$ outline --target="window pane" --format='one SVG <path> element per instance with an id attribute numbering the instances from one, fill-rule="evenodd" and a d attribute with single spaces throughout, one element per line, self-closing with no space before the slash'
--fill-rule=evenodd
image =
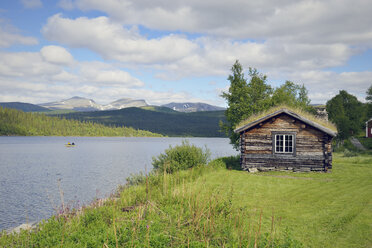
<path id="1" fill-rule="evenodd" d="M 288 140 L 286 152 L 291 153 L 293 152 L 293 135 L 287 135 L 287 140 Z"/>
<path id="2" fill-rule="evenodd" d="M 290 135 L 279 134 L 275 135 L 275 152 L 280 153 L 293 153 L 294 147 L 294 135 Z"/>
<path id="3" fill-rule="evenodd" d="M 277 139 L 276 144 L 276 152 L 280 152 L 281 143 L 279 139 Z"/>
<path id="4" fill-rule="evenodd" d="M 284 147 L 283 140 L 284 139 L 283 135 L 275 135 L 276 142 L 276 146 L 275 151 L 278 152 L 283 152 L 283 145 Z"/>

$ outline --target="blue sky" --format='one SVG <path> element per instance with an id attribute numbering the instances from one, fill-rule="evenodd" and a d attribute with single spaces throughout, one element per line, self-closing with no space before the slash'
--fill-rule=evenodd
<path id="1" fill-rule="evenodd" d="M 229 87 L 228 77 L 232 64 L 238 59 L 246 70 L 252 66 L 268 76 L 268 83 L 276 87 L 288 80 L 305 85 L 313 103 L 324 103 L 343 89 L 364 101 L 365 92 L 372 83 L 372 4 L 362 0 L 351 1 L 269 0 L 258 1 L 232 0 L 227 1 L 197 0 L 182 1 L 178 0 L 58 0 L 54 1 L 38 0 L 2 0 L 0 4 L 0 102 L 15 101 L 39 103 L 65 99 L 75 96 L 87 97 L 103 104 L 122 98 L 144 99 L 150 104 L 158 105 L 170 102 L 204 102 L 225 107 L 225 102 L 219 95 Z"/>

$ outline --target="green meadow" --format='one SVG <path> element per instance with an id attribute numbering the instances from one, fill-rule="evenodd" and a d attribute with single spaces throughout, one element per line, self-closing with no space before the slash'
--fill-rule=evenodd
<path id="1" fill-rule="evenodd" d="M 200 166 L 170 174 L 163 172 L 151 173 L 147 176 L 142 175 L 132 176 L 128 185 L 120 187 L 117 194 L 106 201 L 95 201 L 90 205 L 78 210 L 68 210 L 66 205 L 63 212 L 43 222 L 35 229 L 17 234 L 3 234 L 0 238 L 0 247 L 372 247 L 372 155 L 362 155 L 347 158 L 337 152 L 334 156 L 333 169 L 331 173 L 302 173 L 274 172 L 250 174 L 246 172 L 237 170 L 238 158 L 222 158 L 212 161 L 206 166 Z"/>

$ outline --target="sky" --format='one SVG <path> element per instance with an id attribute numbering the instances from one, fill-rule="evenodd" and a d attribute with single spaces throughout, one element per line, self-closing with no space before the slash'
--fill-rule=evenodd
<path id="1" fill-rule="evenodd" d="M 344 89 L 364 101 L 366 91 L 372 84 L 372 2 L 368 0 L 263 0 L 259 1 L 245 0 L 187 0 L 10 0 L 0 0 L 0 102 L 13 102 L 44 103 L 78 96 L 94 99 L 97 103 L 104 104 L 123 98 L 145 99 L 148 104 L 159 105 L 171 102 L 202 102 L 225 107 L 227 102 L 219 96 L 229 88 L 228 76 L 235 61 L 239 60 L 245 70 L 246 76 L 249 66 L 268 76 L 267 82 L 275 89 L 287 80 L 307 87 L 312 104 L 323 104 Z"/>

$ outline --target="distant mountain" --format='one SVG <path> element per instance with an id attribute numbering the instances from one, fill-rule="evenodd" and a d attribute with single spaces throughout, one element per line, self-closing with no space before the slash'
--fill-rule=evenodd
<path id="1" fill-rule="evenodd" d="M 59 117 L 64 117 L 68 119 L 74 119 L 82 121 L 90 121 L 110 126 L 124 126 L 158 133 L 169 136 L 185 136 L 208 137 L 226 137 L 225 134 L 220 132 L 219 122 L 225 120 L 224 111 L 210 111 L 187 113 L 177 112 L 165 107 L 150 106 L 138 108 L 134 107 L 117 110 L 88 112 L 77 112 L 59 115 Z"/>
<path id="2" fill-rule="evenodd" d="M 115 101 L 109 104 L 102 106 L 103 108 L 103 110 L 115 110 L 131 107 L 141 107 L 148 106 L 148 105 L 145 100 L 136 100 L 128 98 L 124 98 Z"/>
<path id="3" fill-rule="evenodd" d="M 28 103 L 16 102 L 0 102 L 0 106 L 4 107 L 5 108 L 10 108 L 20 110 L 26 112 L 44 112 L 51 111 L 47 108 L 46 108 L 36 105 Z"/>
<path id="4" fill-rule="evenodd" d="M 149 110 L 157 112 L 172 113 L 178 113 L 180 112 L 171 109 L 167 107 L 157 106 L 152 105 L 148 105 L 148 106 L 139 107 L 144 110 Z"/>
<path id="5" fill-rule="evenodd" d="M 144 99 L 138 99 L 124 98 L 117 100 L 105 105 L 100 104 L 96 103 L 93 99 L 89 99 L 77 96 L 73 97 L 68 99 L 58 101 L 39 104 L 37 105 L 29 104 L 34 106 L 34 108 L 29 108 L 20 106 L 16 108 L 18 109 L 33 112 L 46 111 L 50 110 L 57 111 L 67 111 L 71 112 L 76 111 L 81 112 L 113 110 L 117 110 L 121 109 L 134 107 L 141 108 L 147 108 L 158 111 L 163 112 L 167 112 L 167 110 L 190 113 L 191 112 L 214 111 L 222 111 L 226 109 L 224 108 L 204 103 L 190 103 L 192 102 L 178 103 L 173 102 L 159 106 L 149 106 Z M 6 103 L 15 106 L 16 103 Z M 26 104 L 28 103 L 17 103 L 20 104 Z"/>
<path id="6" fill-rule="evenodd" d="M 133 107 L 138 107 L 147 106 L 146 100 L 137 100 L 125 98 L 118 100 L 106 105 L 97 104 L 94 100 L 76 96 L 69 99 L 54 102 L 39 104 L 39 106 L 54 110 L 65 109 L 69 110 L 82 111 L 87 111 L 110 110 L 116 110 L 124 108 Z"/>
<path id="7" fill-rule="evenodd" d="M 94 111 L 99 110 L 101 109 L 101 105 L 97 104 L 94 100 L 75 96 L 69 99 L 59 101 L 40 104 L 38 105 L 49 109 L 57 110 L 60 109 L 66 109 L 80 111 Z"/>
<path id="8" fill-rule="evenodd" d="M 220 107 L 198 102 L 199 103 L 177 103 L 173 102 L 171 103 L 162 105 L 162 106 L 170 108 L 176 111 L 183 112 L 190 112 L 209 111 L 218 111 L 225 110 L 225 108 Z"/>

